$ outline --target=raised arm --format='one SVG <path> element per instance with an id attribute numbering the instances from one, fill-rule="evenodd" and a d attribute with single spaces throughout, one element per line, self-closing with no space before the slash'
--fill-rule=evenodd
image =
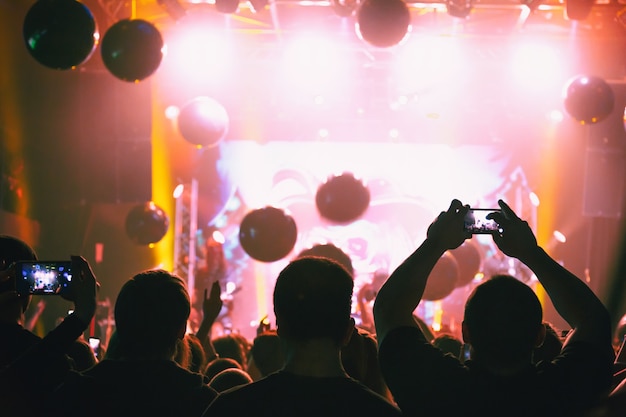
<path id="1" fill-rule="evenodd" d="M 377 294 L 373 309 L 378 343 L 380 345 L 388 332 L 396 328 L 407 326 L 419 327 L 414 318 L 413 313 L 422 298 L 429 275 L 437 262 L 446 250 L 453 249 L 461 245 L 471 235 L 464 231 L 464 218 L 469 208 L 456 199 L 451 202 L 448 210 L 440 213 L 436 220 L 429 226 L 426 239 L 391 275 Z"/>
<path id="2" fill-rule="evenodd" d="M 207 297 L 207 290 L 204 291 L 204 298 L 202 306 L 203 314 L 203 318 L 196 335 L 203 347 L 207 358 L 207 363 L 214 359 L 217 355 L 212 343 L 210 336 L 210 331 L 222 308 L 223 304 L 221 297 L 221 287 L 219 281 L 215 281 L 212 285 Z"/>
<path id="3" fill-rule="evenodd" d="M 575 341 L 583 341 L 596 345 L 601 349 L 607 349 L 611 344 L 611 327 L 609 313 L 602 303 L 585 283 L 549 256 L 538 244 L 533 232 L 526 221 L 521 220 L 506 203 L 500 200 L 501 213 L 494 213 L 489 215 L 502 226 L 503 233 L 494 235 L 494 240 L 502 252 L 509 256 L 517 258 L 532 270 L 550 298 L 556 310 L 572 329 L 565 344 Z"/>

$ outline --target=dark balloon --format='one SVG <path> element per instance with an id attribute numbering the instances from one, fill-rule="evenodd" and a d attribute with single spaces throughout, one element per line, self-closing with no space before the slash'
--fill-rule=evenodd
<path id="1" fill-rule="evenodd" d="M 582 124 L 593 124 L 602 121 L 612 113 L 614 106 L 614 94 L 612 88 L 606 81 L 601 78 L 592 76 L 578 76 L 571 80 L 567 85 L 565 91 L 564 106 L 569 115 Z"/>
<path id="2" fill-rule="evenodd" d="M 167 214 L 159 207 L 152 202 L 148 202 L 133 207 L 129 212 L 126 219 L 126 233 L 131 240 L 140 245 L 147 245 L 159 242 L 164 237 L 168 230 L 169 226 L 169 220 Z"/>
<path id="3" fill-rule="evenodd" d="M 461 287 L 469 284 L 480 271 L 481 261 L 481 257 L 480 253 L 474 244 L 470 241 L 466 241 L 462 245 L 455 249 L 449 251 L 453 256 L 457 263 L 458 269 L 458 280 L 456 284 L 457 287 Z"/>
<path id="4" fill-rule="evenodd" d="M 351 173 L 345 173 L 341 175 L 332 177 L 319 187 L 316 193 L 316 204 L 318 211 L 322 217 L 337 223 L 347 223 L 355 220 L 361 216 L 369 207 L 370 199 L 370 194 L 369 190 L 362 181 L 356 178 Z"/>
<path id="5" fill-rule="evenodd" d="M 401 42 L 410 30 L 411 17 L 409 9 L 404 0 L 364 0 L 361 4 L 357 12 L 357 34 L 366 42 L 374 46 L 384 48 L 393 46 Z"/>
<path id="6" fill-rule="evenodd" d="M 425 300 L 432 301 L 441 300 L 447 297 L 456 288 L 459 275 L 459 270 L 457 262 L 449 252 L 446 252 L 437 262 L 430 274 L 422 298 Z"/>
<path id="7" fill-rule="evenodd" d="M 229 117 L 225 108 L 217 101 L 208 97 L 198 97 L 184 105 L 181 109 L 177 119 L 178 129 L 184 139 L 194 145 L 202 147 L 212 147 L 217 145 L 223 140 L 227 133 L 229 128 Z"/>
<path id="8" fill-rule="evenodd" d="M 41 64 L 49 68 L 63 70 L 70 69 L 79 65 L 87 60 L 95 49 L 97 42 L 97 29 L 95 20 L 90 10 L 80 2 L 72 0 L 38 0 L 29 10 L 23 23 L 23 37 L 27 49 L 31 56 Z"/>
<path id="9" fill-rule="evenodd" d="M 273 262 L 282 259 L 290 253 L 295 245 L 297 237 L 297 228 L 294 219 L 282 210 L 274 207 L 266 207 L 261 209 L 253 210 L 245 216 L 240 226 L 239 237 L 241 245 L 246 253 L 254 259 L 264 262 Z"/>
<path id="10" fill-rule="evenodd" d="M 163 55 L 164 42 L 159 30 L 151 23 L 141 19 L 124 19 L 116 23 L 109 28 L 102 39 L 101 52 L 103 61 L 108 70 L 116 77 L 122 80 L 132 82 L 141 81 L 155 72 L 160 65 Z"/>

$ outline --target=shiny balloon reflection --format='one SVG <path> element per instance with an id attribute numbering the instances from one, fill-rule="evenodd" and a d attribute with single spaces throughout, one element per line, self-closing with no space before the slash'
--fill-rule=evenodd
<path id="1" fill-rule="evenodd" d="M 577 76 L 567 83 L 564 93 L 564 106 L 569 115 L 581 124 L 593 124 L 602 121 L 612 113 L 614 106 L 614 94 L 610 85 L 603 78 L 592 76 Z"/>
<path id="2" fill-rule="evenodd" d="M 41 64 L 52 69 L 65 70 L 73 68 L 85 62 L 91 55 L 95 49 L 99 35 L 94 17 L 89 9 L 83 4 L 74 0 L 39 0 L 29 10 L 23 22 L 22 33 L 26 48 L 30 55 Z"/>
<path id="3" fill-rule="evenodd" d="M 403 41 L 410 31 L 411 16 L 407 4 L 402 0 L 364 0 L 361 4 L 357 12 L 357 26 L 356 24 L 357 35 L 366 42 L 376 47 L 385 48 L 393 46 Z"/>
<path id="4" fill-rule="evenodd" d="M 148 245 L 159 242 L 163 238 L 167 232 L 169 227 L 169 219 L 165 211 L 152 202 L 145 202 L 147 203 L 137 205 L 132 208 L 127 215 L 125 226 L 128 237 L 134 242 L 139 245 Z"/>
<path id="5" fill-rule="evenodd" d="M 317 208 L 320 215 L 329 220 L 339 223 L 345 223 L 353 221 L 357 219 L 366 211 L 369 206 L 370 200 L 370 194 L 369 190 L 363 182 L 350 173 L 345 173 L 330 178 L 318 188 L 315 199 Z"/>
<path id="6" fill-rule="evenodd" d="M 247 214 L 241 223 L 239 233 L 239 240 L 243 249 L 248 255 L 257 260 L 264 262 L 273 262 L 282 259 L 290 253 L 295 245 L 297 237 L 297 228 L 294 219 L 280 208 L 269 207 L 254 210 Z"/>
<path id="7" fill-rule="evenodd" d="M 124 19 L 116 23 L 109 28 L 102 39 L 101 50 L 102 59 L 107 69 L 116 77 L 124 81 L 135 82 L 143 80 L 153 74 L 159 67 L 163 57 L 164 42 L 159 30 L 150 22 L 140 19 Z"/>
<path id="8" fill-rule="evenodd" d="M 217 101 L 209 97 L 197 97 L 183 106 L 180 111 L 177 117 L 178 130 L 185 140 L 196 146 L 203 147 L 212 147 L 217 145 L 223 140 L 227 133 L 229 128 L 229 117 L 225 108 Z"/>

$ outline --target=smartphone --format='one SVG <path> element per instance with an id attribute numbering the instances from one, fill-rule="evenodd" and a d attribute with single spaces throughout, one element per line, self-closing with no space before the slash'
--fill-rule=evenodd
<path id="1" fill-rule="evenodd" d="M 486 218 L 488 214 L 501 211 L 500 209 L 470 208 L 465 217 L 464 222 L 464 227 L 466 231 L 475 234 L 491 234 L 501 232 L 500 226 L 493 220 Z"/>
<path id="2" fill-rule="evenodd" d="M 36 295 L 60 295 L 69 291 L 70 285 L 72 280 L 71 261 L 24 261 L 16 263 L 16 289 L 18 293 Z"/>
<path id="3" fill-rule="evenodd" d="M 100 347 L 100 340 L 99 338 L 91 337 L 89 339 L 89 344 L 94 353 L 95 357 L 99 359 L 99 357 L 100 351 L 99 353 Z"/>

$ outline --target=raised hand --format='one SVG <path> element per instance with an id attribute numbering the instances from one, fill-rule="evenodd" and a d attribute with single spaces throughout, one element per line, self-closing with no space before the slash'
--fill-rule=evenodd
<path id="1" fill-rule="evenodd" d="M 74 314 L 81 319 L 84 323 L 89 324 L 94 316 L 97 304 L 96 295 L 98 285 L 94 274 L 88 262 L 81 256 L 71 256 L 73 270 L 71 288 L 69 295 L 64 297 L 75 303 Z"/>
<path id="2" fill-rule="evenodd" d="M 204 293 L 204 297 L 202 305 L 203 317 L 203 321 L 208 321 L 212 323 L 216 320 L 223 306 L 223 301 L 221 298 L 221 287 L 219 282 L 215 281 L 211 286 L 210 293 L 205 288 Z"/>
<path id="3" fill-rule="evenodd" d="M 453 199 L 447 211 L 442 211 L 429 227 L 427 233 L 427 239 L 432 242 L 440 248 L 444 250 L 453 249 L 458 247 L 467 239 L 472 237 L 471 233 L 464 231 L 464 218 L 469 209 L 469 205 L 464 205 L 457 199 Z"/>
<path id="4" fill-rule="evenodd" d="M 516 213 L 502 200 L 497 201 L 503 211 L 491 213 L 486 217 L 494 220 L 500 225 L 502 232 L 493 235 L 494 241 L 501 251 L 507 255 L 524 261 L 537 247 L 537 240 L 532 230 L 527 222 L 518 217 Z"/>

